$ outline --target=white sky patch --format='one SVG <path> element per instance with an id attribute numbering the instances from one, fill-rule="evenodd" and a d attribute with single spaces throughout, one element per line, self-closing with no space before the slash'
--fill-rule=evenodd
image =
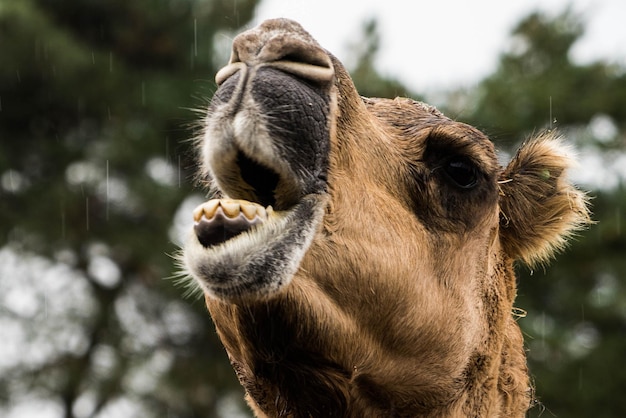
<path id="1" fill-rule="evenodd" d="M 98 255 L 90 259 L 87 269 L 88 274 L 101 285 L 108 288 L 113 288 L 118 284 L 122 277 L 122 273 L 118 265 L 113 260 L 106 256 Z"/>
<path id="2" fill-rule="evenodd" d="M 97 405 L 97 397 L 95 391 L 85 391 L 78 397 L 74 403 L 72 410 L 76 418 L 87 418 L 92 416 L 95 409 Z"/>
<path id="3" fill-rule="evenodd" d="M 4 411 L 1 415 L 6 418 L 58 418 L 63 416 L 63 407 L 57 402 L 47 399 L 40 399 L 34 396 L 30 396 L 19 399 L 15 406 L 9 411 Z M 2 413 L 2 409 L 0 409 L 0 413 Z"/>
<path id="4" fill-rule="evenodd" d="M 146 167 L 146 171 L 151 178 L 156 182 L 162 185 L 167 186 L 172 186 L 176 185 L 177 181 L 177 171 L 175 167 L 171 165 L 168 161 L 160 157 L 154 157 L 147 162 Z"/>
<path id="5" fill-rule="evenodd" d="M 253 21 L 254 26 L 267 18 L 287 17 L 297 20 L 326 48 L 345 63 L 350 57 L 349 46 L 361 37 L 363 21 L 374 17 L 378 20 L 381 39 L 378 67 L 383 74 L 395 76 L 416 92 L 428 92 L 472 85 L 495 70 L 499 54 L 506 50 L 511 31 L 521 18 L 537 9 L 555 15 L 571 4 L 575 12 L 581 13 L 586 21 L 586 34 L 574 48 L 573 57 L 577 62 L 586 63 L 601 59 L 622 63 L 626 63 L 626 26 L 622 23 L 626 12 L 626 2 L 622 0 L 512 0 L 504 2 L 495 0 L 442 0 L 438 1 L 370 0 L 349 1 L 317 0 L 313 6 L 309 0 L 263 0 Z"/>
<path id="6" fill-rule="evenodd" d="M 100 413 L 98 413 L 97 418 L 117 418 L 121 417 L 128 418 L 143 418 L 145 415 L 145 411 L 144 406 L 140 404 L 137 400 L 122 396 L 106 405 Z"/>
<path id="7" fill-rule="evenodd" d="M 27 370 L 35 368 L 64 353 L 83 353 L 86 344 L 84 328 L 85 323 L 92 315 L 95 304 L 88 284 L 83 276 L 62 263 L 54 263 L 42 257 L 16 252 L 6 247 L 0 250 L 0 306 L 6 308 L 0 311 L 0 373 L 4 373 L 17 367 Z"/>
<path id="8" fill-rule="evenodd" d="M 591 189 L 612 191 L 621 184 L 626 184 L 626 154 L 617 151 L 603 152 L 596 148 L 592 147 L 586 147 L 578 154 L 577 158 L 579 165 L 570 172 L 570 177 L 575 183 Z"/>
<path id="9" fill-rule="evenodd" d="M 0 185 L 3 190 L 10 193 L 17 193 L 21 192 L 25 190 L 29 184 L 29 181 L 20 173 L 14 170 L 8 170 L 0 175 Z"/>
<path id="10" fill-rule="evenodd" d="M 169 237 L 172 242 L 181 248 L 192 232 L 194 221 L 192 215 L 192 211 L 206 200 L 200 195 L 191 195 L 181 203 L 174 216 L 173 222 L 169 232 Z"/>
<path id="11" fill-rule="evenodd" d="M 617 126 L 611 117 L 607 115 L 603 114 L 598 114 L 593 117 L 590 122 L 588 128 L 591 134 L 594 138 L 600 142 L 605 143 L 613 140 L 619 134 L 619 130 Z"/>
<path id="12" fill-rule="evenodd" d="M 96 184 L 100 179 L 104 177 L 104 171 L 93 162 L 89 161 L 76 161 L 68 166 L 66 169 L 66 180 L 70 185 L 79 186 L 84 184 L 89 185 Z"/>

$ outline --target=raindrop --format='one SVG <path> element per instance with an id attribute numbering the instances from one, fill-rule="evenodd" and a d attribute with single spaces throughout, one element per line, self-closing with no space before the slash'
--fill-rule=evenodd
<path id="1" fill-rule="evenodd" d="M 92 60 L 92 65 L 95 65 L 95 54 L 92 50 L 91 54 Z"/>
<path id="2" fill-rule="evenodd" d="M 65 240 L 66 234 L 66 222 L 65 211 L 63 205 L 61 205 L 61 236 L 63 240 Z"/>
<path id="3" fill-rule="evenodd" d="M 198 54 L 197 41 L 197 20 L 198 19 L 194 18 L 194 55 L 196 58 Z"/>
<path id="4" fill-rule="evenodd" d="M 552 110 L 552 96 L 550 96 L 549 99 L 549 116 L 550 124 L 549 129 L 552 130 L 553 121 Z"/>
<path id="5" fill-rule="evenodd" d="M 109 52 L 109 72 L 112 73 L 113 71 L 113 56 L 112 52 Z"/>
<path id="6" fill-rule="evenodd" d="M 109 175 L 109 160 L 107 160 L 106 163 L 106 210 L 105 214 L 106 213 L 105 217 L 107 222 L 109 219 L 109 194 L 110 190 Z"/>
<path id="7" fill-rule="evenodd" d="M 581 320 L 584 321 L 585 319 L 585 313 L 584 306 L 585 305 L 581 304 Z"/>
<path id="8" fill-rule="evenodd" d="M 145 84 L 145 81 L 142 81 L 141 86 L 141 102 L 142 106 L 145 106 L 146 104 Z"/>
<path id="9" fill-rule="evenodd" d="M 579 391 L 582 391 L 583 387 L 583 373 L 582 368 L 583 367 L 579 368 L 578 379 L 578 387 Z"/>
<path id="10" fill-rule="evenodd" d="M 181 158 L 179 154 L 178 159 L 178 186 L 180 189 L 181 185 Z"/>
<path id="11" fill-rule="evenodd" d="M 89 231 L 89 199 L 88 197 L 85 198 L 86 200 L 85 206 L 86 210 L 86 230 Z"/>
<path id="12" fill-rule="evenodd" d="M 17 71 L 16 69 L 16 74 L 18 83 L 21 83 L 21 77 L 19 69 Z"/>

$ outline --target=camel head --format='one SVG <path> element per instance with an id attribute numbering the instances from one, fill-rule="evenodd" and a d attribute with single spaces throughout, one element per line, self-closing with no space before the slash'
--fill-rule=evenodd
<path id="1" fill-rule="evenodd" d="M 407 99 L 372 99 L 360 97 L 342 64 L 295 22 L 283 19 L 267 21 L 235 38 L 230 62 L 216 76 L 218 88 L 209 106 L 199 147 L 203 174 L 211 181 L 213 198 L 194 210 L 194 230 L 185 246 L 183 258 L 187 270 L 203 293 L 218 334 L 257 417 L 523 417 L 532 400 L 521 333 L 512 313 L 516 290 L 513 264 L 517 259 L 530 264 L 547 261 L 571 233 L 589 221 L 585 196 L 566 181 L 565 172 L 571 163 L 559 138 L 548 132 L 526 142 L 506 168 L 499 166 L 493 144 L 478 129 L 450 119 L 429 105 Z"/>

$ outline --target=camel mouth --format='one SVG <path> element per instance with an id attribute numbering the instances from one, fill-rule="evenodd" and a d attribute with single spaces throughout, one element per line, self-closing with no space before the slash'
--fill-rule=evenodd
<path id="1" fill-rule="evenodd" d="M 193 211 L 193 233 L 185 248 L 185 263 L 189 271 L 204 292 L 212 297 L 234 303 L 268 297 L 276 293 L 291 281 L 321 222 L 327 203 L 327 194 L 322 191 L 304 194 L 299 179 L 278 174 L 279 169 L 274 170 L 239 152 L 230 165 L 223 165 L 223 172 L 236 172 L 238 176 L 228 176 L 215 179 L 222 187 L 217 190 L 224 197 L 205 201 Z"/>
<path id="2" fill-rule="evenodd" d="M 187 270 L 206 295 L 229 302 L 236 303 L 270 297 L 291 282 L 321 223 L 327 204 L 326 162 L 324 157 L 326 148 L 306 147 L 306 134 L 299 126 L 279 127 L 264 122 L 258 115 L 268 113 L 259 111 L 257 104 L 248 104 L 234 114 L 226 108 L 214 112 L 209 122 L 204 151 L 206 164 L 219 198 L 210 200 L 199 206 L 193 213 L 194 222 L 193 233 L 186 244 L 184 254 Z M 321 136 L 322 145 L 328 142 L 327 136 Z"/>
<path id="3" fill-rule="evenodd" d="M 249 157 L 244 152 L 238 151 L 236 159 L 236 163 L 240 170 L 241 178 L 246 184 L 250 186 L 256 199 L 254 200 L 262 206 L 267 207 L 276 206 L 277 202 L 276 195 L 279 183 L 281 179 L 280 175 L 274 170 L 260 163 Z"/>
<path id="4" fill-rule="evenodd" d="M 202 290 L 211 297 L 233 303 L 260 299 L 272 296 L 289 283 L 295 274 L 322 220 L 328 197 L 324 194 L 311 194 L 305 196 L 289 209 L 278 211 L 247 200 L 223 198 L 210 200 L 194 209 L 194 232 L 185 246 L 184 259 L 188 270 Z"/>
<path id="5" fill-rule="evenodd" d="M 185 246 L 184 257 L 187 270 L 208 296 L 231 302 L 269 297 L 290 283 L 320 226 L 327 206 L 328 157 L 330 148 L 332 95 L 330 81 L 334 70 L 328 66 L 317 70 L 318 59 L 310 63 L 295 63 L 293 54 L 270 62 L 256 62 L 251 65 L 233 64 L 218 75 L 219 87 L 211 101 L 207 114 L 202 153 L 206 175 L 211 179 L 219 198 L 201 204 L 194 213 L 194 230 Z"/>
<path id="6" fill-rule="evenodd" d="M 270 158 L 271 162 L 260 163 L 257 158 L 248 157 L 244 151 L 237 150 L 234 157 L 221 156 L 222 163 L 220 169 L 216 171 L 216 182 L 219 194 L 225 198 L 209 200 L 194 209 L 194 230 L 199 242 L 206 248 L 222 244 L 243 234 L 243 239 L 250 238 L 250 234 L 257 233 L 256 229 L 287 215 L 302 198 L 303 194 L 301 185 L 303 181 L 297 178 L 278 157 Z M 274 163 L 274 168 L 270 168 L 270 163 Z"/>
<path id="7" fill-rule="evenodd" d="M 206 248 L 221 244 L 245 232 L 270 221 L 272 216 L 277 216 L 271 206 L 265 207 L 256 203 L 244 200 L 228 199 L 212 199 L 202 204 L 195 209 L 193 214 L 194 222 L 194 230 L 199 242 Z"/>

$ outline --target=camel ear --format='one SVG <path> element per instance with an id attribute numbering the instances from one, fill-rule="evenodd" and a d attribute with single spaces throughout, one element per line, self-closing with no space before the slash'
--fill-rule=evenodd
<path id="1" fill-rule="evenodd" d="M 529 265 L 547 262 L 555 252 L 562 249 L 572 234 L 591 223 L 587 196 L 569 183 L 566 177 L 566 170 L 575 164 L 569 154 L 568 149 L 554 133 L 544 133 L 525 143 L 520 149 L 501 175 L 499 183 L 500 191 L 500 231 L 501 243 L 505 252 L 512 258 L 521 260 Z"/>

